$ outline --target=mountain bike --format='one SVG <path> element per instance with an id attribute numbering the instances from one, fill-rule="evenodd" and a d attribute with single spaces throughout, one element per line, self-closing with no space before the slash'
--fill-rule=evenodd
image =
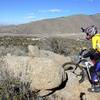
<path id="1" fill-rule="evenodd" d="M 71 62 L 67 62 L 62 65 L 62 67 L 66 70 L 64 71 L 71 70 L 73 74 L 74 74 L 78 77 L 80 77 L 79 82 L 80 83 L 81 83 L 86 80 L 84 79 L 87 78 L 91 85 L 92 88 L 94 86 L 92 82 L 92 77 L 91 76 L 94 66 L 94 65 L 91 60 L 90 60 L 87 58 L 83 58 L 84 52 L 86 52 L 86 49 L 82 50 L 79 52 L 78 58 L 78 61 L 74 62 L 75 61 Z M 92 92 L 100 92 L 100 72 L 98 72 L 97 74 L 96 72 L 98 79 L 97 86 L 95 90 Z"/>

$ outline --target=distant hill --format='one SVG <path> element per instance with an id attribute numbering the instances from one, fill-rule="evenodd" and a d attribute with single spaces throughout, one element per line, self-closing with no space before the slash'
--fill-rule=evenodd
<path id="1" fill-rule="evenodd" d="M 80 31 L 80 27 L 87 27 L 89 25 L 96 25 L 98 28 L 100 33 L 100 13 L 92 15 L 86 15 L 82 14 L 65 17 L 56 18 L 48 19 L 37 21 L 32 22 L 30 23 L 17 25 L 1 26 L 0 27 L 0 33 L 7 33 L 22 34 L 42 34 L 40 33 L 48 34 L 46 33 L 50 34 L 65 33 L 79 33 Z"/>

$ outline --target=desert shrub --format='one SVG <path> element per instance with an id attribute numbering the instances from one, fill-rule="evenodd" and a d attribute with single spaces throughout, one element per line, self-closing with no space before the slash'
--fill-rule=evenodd
<path id="1" fill-rule="evenodd" d="M 11 36 L 13 37 L 9 36 L 7 37 L 0 37 L 0 56 L 7 55 L 5 54 L 9 53 L 13 55 L 27 55 L 28 49 L 27 50 L 28 45 L 36 45 L 37 41 L 32 41 L 30 37 L 30 39 L 27 39 L 27 37 L 15 37 Z"/>
<path id="2" fill-rule="evenodd" d="M 51 47 L 53 52 L 55 53 L 67 55 L 69 52 L 66 45 L 64 40 L 62 39 L 57 38 L 59 39 L 55 38 L 53 38 L 51 42 Z"/>
<path id="3" fill-rule="evenodd" d="M 30 87 L 30 83 L 28 82 L 23 82 L 18 78 L 13 77 L 13 74 L 9 73 L 8 71 L 4 60 L 3 57 L 0 57 L 0 100 L 45 100 L 45 98 L 39 97 L 37 93 L 39 91 L 32 91 Z"/>
<path id="4" fill-rule="evenodd" d="M 85 47 L 90 47 L 90 43 L 86 42 L 88 41 L 82 40 L 78 40 L 66 38 L 58 37 L 54 37 L 46 38 L 38 40 L 32 40 L 32 38 L 30 37 L 1 37 L 0 40 L 0 55 L 4 55 L 8 53 L 14 54 L 17 55 L 27 55 L 28 49 L 27 50 L 28 45 L 36 45 L 41 49 L 52 51 L 56 53 L 66 55 L 64 56 L 68 55 L 72 55 L 79 51 L 80 48 Z"/>
<path id="5" fill-rule="evenodd" d="M 26 39 L 29 37 L 20 37 L 14 36 L 16 37 L 12 36 L 3 36 L 5 37 L 0 37 L 0 46 L 3 46 L 8 47 L 9 45 L 14 46 L 20 46 L 27 47 L 29 44 L 34 45 L 35 45 L 37 41 L 33 41 L 30 37 L 30 39 Z"/>
<path id="6" fill-rule="evenodd" d="M 78 41 L 74 39 L 63 38 L 59 37 L 52 37 L 54 38 L 50 37 L 52 38 L 47 38 L 44 40 L 39 41 L 38 44 L 35 44 L 41 49 L 43 49 L 52 51 L 59 54 L 65 55 L 65 56 L 77 54 L 75 53 L 79 52 L 80 48 L 84 47 L 88 47 L 86 48 L 90 47 L 90 43 L 88 41 L 82 40 L 78 40 Z"/>
<path id="7" fill-rule="evenodd" d="M 0 84 L 0 100 L 47 100 L 45 98 L 41 97 L 38 96 L 36 92 L 31 91 L 30 87 L 30 83 L 23 83 L 19 81 L 21 80 L 15 79 L 9 79 L 2 81 Z"/>
<path id="8" fill-rule="evenodd" d="M 27 49 L 26 47 L 18 46 L 13 46 L 9 45 L 8 47 L 2 46 L 0 46 L 0 56 L 3 56 L 7 54 L 8 53 L 10 53 L 12 55 L 27 55 L 28 50 Z"/>

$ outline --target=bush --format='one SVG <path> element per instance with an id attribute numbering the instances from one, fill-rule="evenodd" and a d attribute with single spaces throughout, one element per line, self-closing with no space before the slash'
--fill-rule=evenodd
<path id="1" fill-rule="evenodd" d="M 0 85 L 0 100 L 47 100 L 45 98 L 41 97 L 38 96 L 36 92 L 31 91 L 30 87 L 30 83 L 23 83 L 19 81 L 21 80 L 15 79 L 9 79 L 2 81 Z"/>
<path id="2" fill-rule="evenodd" d="M 4 55 L 8 53 L 9 53 L 17 55 L 27 55 L 28 51 L 27 47 L 29 46 L 27 45 L 36 45 L 41 49 L 52 51 L 56 53 L 66 55 L 64 56 L 69 55 L 74 55 L 78 50 L 79 52 L 79 49 L 85 46 L 85 47 L 89 47 L 90 45 L 91 44 L 86 41 L 82 40 L 80 41 L 79 39 L 78 41 L 74 39 L 63 38 L 59 37 L 52 37 L 38 40 L 34 40 L 34 42 L 30 36 L 30 38 L 28 37 L 1 37 L 0 40 L 0 55 Z"/>
<path id="3" fill-rule="evenodd" d="M 80 48 L 84 47 L 88 47 L 86 48 L 90 47 L 90 43 L 88 41 L 82 40 L 78 40 L 78 41 L 74 39 L 63 38 L 59 37 L 52 37 L 54 38 L 50 37 L 52 38 L 47 38 L 44 40 L 39 41 L 38 44 L 35 44 L 41 49 L 43 49 L 53 51 L 53 52 L 67 56 L 74 55 L 80 50 Z"/>

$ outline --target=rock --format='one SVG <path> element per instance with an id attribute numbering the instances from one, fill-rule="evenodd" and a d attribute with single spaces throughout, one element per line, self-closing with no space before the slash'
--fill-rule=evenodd
<path id="1" fill-rule="evenodd" d="M 85 93 L 84 98 L 83 96 L 84 99 L 82 100 L 99 100 L 100 98 L 100 93 L 96 93 L 92 92 L 92 93 L 88 91 L 88 87 L 89 89 L 91 85 L 90 84 L 87 79 L 86 81 L 85 81 L 81 84 L 79 84 L 78 79 L 79 78 L 75 76 L 72 72 L 68 71 L 67 74 L 68 72 L 68 80 L 66 84 L 65 88 L 62 89 L 57 91 L 53 94 L 48 97 L 49 99 L 50 100 L 81 100 L 80 97 L 80 93 Z"/>
<path id="2" fill-rule="evenodd" d="M 8 55 L 3 58 L 3 59 L 5 63 L 5 68 L 7 72 L 8 72 L 10 77 L 18 78 L 19 79 L 23 82 L 27 82 L 31 83 L 30 86 L 33 91 L 38 90 L 40 90 L 40 93 L 38 93 L 42 96 L 46 95 L 54 90 L 51 90 L 58 87 L 62 84 L 62 81 L 63 83 L 66 79 L 66 74 L 64 70 L 61 65 L 61 61 L 59 64 L 58 61 L 55 59 L 53 59 L 49 57 L 48 58 L 44 57 L 35 57 L 37 56 L 37 52 L 36 55 L 34 57 L 28 56 L 18 56 L 7 54 Z M 58 60 L 58 55 L 57 58 Z"/>
<path id="3" fill-rule="evenodd" d="M 28 48 L 30 58 L 31 57 L 40 57 L 53 59 L 59 63 L 61 65 L 66 62 L 71 62 L 71 60 L 72 62 L 71 57 L 66 57 L 62 55 L 57 54 L 47 50 L 38 50 L 40 49 L 36 46 L 29 45 Z"/>
<path id="4" fill-rule="evenodd" d="M 41 50 L 40 52 L 40 56 L 43 57 L 44 57 L 56 60 L 58 63 L 62 65 L 63 64 L 66 62 L 71 62 L 72 61 L 70 57 L 66 57 L 62 55 L 57 54 L 50 51 L 45 50 Z"/>
<path id="5" fill-rule="evenodd" d="M 27 82 L 31 83 L 30 86 L 33 91 L 37 90 L 41 91 L 39 93 L 39 95 L 44 96 L 42 95 L 46 95 L 52 92 L 54 88 L 55 88 L 59 87 L 62 83 L 63 82 L 66 80 L 66 74 L 62 66 L 63 63 L 70 60 L 70 59 L 65 57 L 58 54 L 56 54 L 52 52 L 43 50 L 39 50 L 38 47 L 30 45 L 28 46 L 29 52 L 29 56 L 18 56 L 9 54 L 8 53 L 6 57 L 5 55 L 3 59 L 5 63 L 5 65 L 4 69 L 8 72 L 10 77 L 18 78 L 19 79 L 23 82 Z"/>
<path id="6" fill-rule="evenodd" d="M 40 53 L 39 48 L 36 46 L 29 45 L 28 48 L 28 55 L 34 57 L 39 57 Z"/>
<path id="7" fill-rule="evenodd" d="M 41 50 L 38 49 L 39 51 L 35 53 L 34 51 L 33 55 L 35 56 L 32 56 L 32 48 L 31 51 L 30 56 L 17 56 L 9 54 L 6 54 L 8 55 L 1 58 L 0 59 L 0 70 L 2 73 L 0 72 L 0 80 L 3 74 L 3 78 L 7 76 L 8 78 L 9 76 L 12 77 L 18 78 L 23 82 L 29 82 L 30 84 L 30 88 L 34 91 L 40 91 L 37 93 L 41 96 L 44 96 L 49 94 L 53 92 L 55 88 L 56 89 L 57 89 L 52 95 L 48 96 L 48 99 L 46 100 L 80 100 L 80 93 L 84 92 L 86 100 L 99 100 L 100 98 L 100 93 L 92 93 L 88 92 L 88 88 L 90 88 L 90 85 L 88 81 L 87 80 L 80 84 L 79 83 L 78 77 L 75 76 L 71 71 L 67 71 L 68 75 L 68 80 L 65 87 L 59 90 L 58 89 L 57 87 L 59 87 L 66 79 L 66 74 L 64 70 L 61 66 L 62 64 L 66 62 L 70 62 L 71 61 L 70 57 L 66 57 L 53 53 L 49 51 Z M 36 52 L 37 47 L 31 47 L 35 49 Z M 4 73 L 6 72 L 10 74 L 8 74 Z"/>
<path id="8" fill-rule="evenodd" d="M 50 89 L 54 88 L 58 86 L 63 82 L 61 81 L 65 81 L 66 77 L 66 75 L 63 68 L 55 61 L 51 59 L 43 58 L 36 58 L 32 59 L 29 63 L 29 65 L 32 65 L 32 71 L 33 71 L 31 75 L 31 76 L 35 76 L 30 78 L 32 78 L 32 83 L 31 87 L 33 88 L 42 89 Z"/>
<path id="9" fill-rule="evenodd" d="M 88 92 L 88 88 L 92 87 L 91 86 L 90 83 L 86 80 L 81 84 L 79 84 L 79 78 L 74 75 L 71 71 L 67 71 L 68 75 L 68 80 L 66 85 L 65 88 L 62 89 L 57 91 L 52 95 L 50 96 L 49 100 L 54 100 L 52 99 L 56 100 L 54 99 L 59 100 L 63 100 L 61 99 L 66 100 L 70 100 L 68 99 L 73 100 L 80 100 L 80 93 L 83 92 L 85 93 L 85 99 L 88 100 L 99 100 L 100 98 L 100 93 L 92 93 Z M 57 65 L 61 65 L 66 62 L 71 62 L 72 60 L 70 59 L 74 57 L 65 57 L 58 54 L 53 53 L 53 52 L 42 50 L 40 52 L 40 57 L 48 58 L 54 60 L 59 64 Z M 40 95 L 42 95 L 50 93 L 51 91 L 42 90 L 40 93 Z"/>

